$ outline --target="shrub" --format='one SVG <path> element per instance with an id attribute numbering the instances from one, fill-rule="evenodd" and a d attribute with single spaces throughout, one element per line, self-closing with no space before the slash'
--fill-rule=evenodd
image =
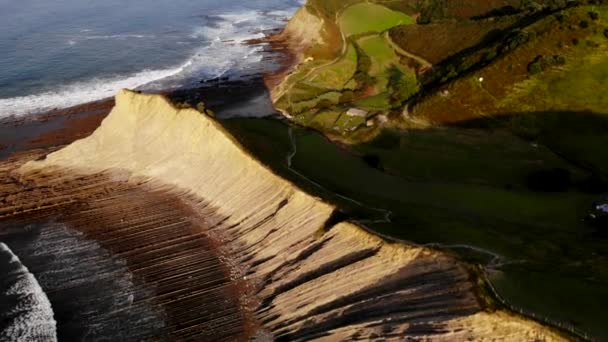
<path id="1" fill-rule="evenodd" d="M 205 113 L 206 108 L 204 102 L 199 102 L 196 106 L 196 108 L 199 112 L 204 113 Z"/>
<path id="2" fill-rule="evenodd" d="M 353 91 L 347 90 L 342 93 L 339 99 L 339 103 L 348 103 L 352 102 L 354 95 Z"/>
<path id="3" fill-rule="evenodd" d="M 599 19 L 599 13 L 595 11 L 591 11 L 589 12 L 589 16 L 593 21 L 594 19 L 594 21 Z"/>
<path id="4" fill-rule="evenodd" d="M 522 0 L 521 5 L 522 8 L 529 11 L 538 11 L 542 10 L 542 6 L 536 2 L 532 0 Z"/>
<path id="5" fill-rule="evenodd" d="M 558 65 L 562 65 L 566 64 L 566 58 L 564 56 L 558 55 L 556 55 L 552 57 L 553 59 L 553 64 Z"/>
<path id="6" fill-rule="evenodd" d="M 484 60 L 486 61 L 490 61 L 497 57 L 497 52 L 495 50 L 491 50 L 485 55 Z"/>
<path id="7" fill-rule="evenodd" d="M 535 61 L 537 62 L 533 62 L 528 65 L 528 72 L 530 75 L 534 75 L 542 72 L 544 70 L 540 61 Z"/>
<path id="8" fill-rule="evenodd" d="M 566 57 L 559 55 L 550 56 L 546 56 L 538 55 L 528 66 L 528 71 L 530 75 L 538 74 L 546 69 L 546 68 L 557 65 L 564 65 L 566 62 Z"/>
<path id="9" fill-rule="evenodd" d="M 415 74 L 413 73 L 404 74 L 401 70 L 396 67 L 392 67 L 389 71 L 389 88 L 391 91 L 391 98 L 394 102 L 394 106 L 398 106 L 410 98 L 419 91 L 420 87 L 417 79 Z"/>
<path id="10" fill-rule="evenodd" d="M 555 17 L 559 23 L 563 24 L 565 21 L 567 17 L 565 14 L 560 12 L 560 13 L 555 14 Z"/>
<path id="11" fill-rule="evenodd" d="M 596 42 L 589 40 L 590 41 L 586 41 L 586 45 L 593 48 L 596 48 L 600 46 L 600 44 Z"/>
<path id="12" fill-rule="evenodd" d="M 355 73 L 354 78 L 360 88 L 367 86 L 365 85 L 373 84 L 374 82 L 373 78 L 369 75 L 369 71 L 372 65 L 371 59 L 358 45 L 354 45 L 357 52 L 358 57 L 357 62 L 357 70 Z"/>
<path id="13" fill-rule="evenodd" d="M 457 74 L 461 74 L 473 67 L 475 63 L 472 59 L 465 59 L 461 61 L 456 70 Z"/>
<path id="14" fill-rule="evenodd" d="M 420 24 L 426 24 L 430 23 L 435 20 L 444 18 L 446 15 L 444 10 L 447 6 L 446 5 L 445 0 L 432 0 L 424 2 L 423 3 L 417 23 Z"/>

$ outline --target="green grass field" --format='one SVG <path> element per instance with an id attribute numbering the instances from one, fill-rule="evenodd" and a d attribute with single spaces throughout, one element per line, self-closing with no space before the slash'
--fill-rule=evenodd
<path id="1" fill-rule="evenodd" d="M 370 73 L 376 75 L 382 72 L 392 64 L 398 63 L 398 56 L 382 35 L 372 35 L 359 39 L 357 42 L 366 55 L 369 56 L 372 62 Z"/>
<path id="2" fill-rule="evenodd" d="M 314 72 L 311 76 L 306 79 L 306 82 L 319 87 L 339 90 L 344 88 L 349 80 L 351 80 L 357 69 L 357 53 L 353 45 L 349 43 L 345 55 L 340 60 L 335 63 L 322 67 Z"/>
<path id="3" fill-rule="evenodd" d="M 339 111 L 333 110 L 322 110 L 316 114 L 310 123 L 312 127 L 318 127 L 324 129 L 331 129 L 335 127 L 338 119 L 343 113 Z"/>
<path id="4" fill-rule="evenodd" d="M 368 74 L 374 79 L 375 94 L 379 94 L 386 91 L 388 89 L 389 77 L 388 68 L 394 65 L 399 65 L 399 60 L 397 55 L 384 38 L 379 35 L 375 35 L 362 38 L 357 41 L 357 43 L 365 54 L 371 59 L 371 67 Z M 383 107 L 391 107 L 387 102 Z M 370 101 L 377 102 L 374 99 Z"/>
<path id="5" fill-rule="evenodd" d="M 362 38 L 356 42 L 366 56 L 369 56 L 371 64 L 369 75 L 374 81 L 374 85 L 376 95 L 362 99 L 354 103 L 354 106 L 373 111 L 386 111 L 392 108 L 391 98 L 397 98 L 401 100 L 405 100 L 416 93 L 420 88 L 414 71 L 407 68 L 400 63 L 400 58 L 383 35 L 375 35 Z M 397 80 L 392 81 L 396 84 L 391 84 L 391 77 L 397 76 Z"/>
<path id="6" fill-rule="evenodd" d="M 382 32 L 399 25 L 414 24 L 413 18 L 401 12 L 391 10 L 386 7 L 377 4 L 369 3 L 360 3 L 348 7 L 342 14 L 340 18 L 340 27 L 343 34 L 347 37 L 363 33 L 378 32 Z"/>
<path id="7" fill-rule="evenodd" d="M 410 70 L 409 66 L 401 64 L 401 58 L 393 49 L 391 45 L 381 33 L 397 25 L 413 24 L 415 19 L 402 12 L 392 10 L 382 5 L 358 0 L 348 1 L 312 1 L 307 4 L 309 11 L 325 19 L 327 35 L 340 31 L 347 37 L 344 53 L 335 60 L 314 57 L 303 62 L 281 85 L 275 93 L 282 94 L 273 102 L 277 108 L 291 114 L 300 124 L 329 132 L 345 139 L 359 135 L 356 129 L 364 126 L 365 120 L 335 114 L 344 114 L 350 107 L 359 107 L 377 113 L 387 113 L 397 104 L 416 93 L 419 89 L 415 70 Z M 395 67 L 400 71 L 400 77 L 391 85 Z M 362 130 L 361 135 L 369 134 L 373 128 Z M 328 17 L 333 12 L 333 17 Z"/>
<path id="8" fill-rule="evenodd" d="M 384 92 L 379 94 L 372 96 L 367 97 L 357 101 L 352 104 L 354 107 L 369 111 L 384 111 L 389 110 L 391 106 L 390 103 L 390 95 L 386 92 Z"/>

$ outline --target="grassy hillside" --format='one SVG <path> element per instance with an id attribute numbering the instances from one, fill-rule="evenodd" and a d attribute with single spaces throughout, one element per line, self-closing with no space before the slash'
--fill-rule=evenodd
<path id="1" fill-rule="evenodd" d="M 576 7 L 549 17 L 528 27 L 519 33 L 528 37 L 527 42 L 482 68 L 475 70 L 440 87 L 440 91 L 421 98 L 413 113 L 414 117 L 435 124 L 447 124 L 507 130 L 518 136 L 546 146 L 570 161 L 591 170 L 604 179 L 608 173 L 608 155 L 604 147 L 608 142 L 608 99 L 606 95 L 608 88 L 608 6 L 597 6 Z"/>
<path id="2" fill-rule="evenodd" d="M 547 76 L 532 77 L 529 68 L 548 70 L 561 65 L 561 71 L 573 74 L 585 73 L 575 65 L 602 64 L 604 52 L 605 7 L 600 0 L 578 1 L 514 1 L 510 0 L 478 1 L 408 0 L 398 1 L 311 1 L 307 3 L 308 11 L 324 20 L 324 44 L 310 47 L 305 60 L 273 92 L 275 106 L 299 124 L 317 129 L 334 138 L 351 143 L 368 140 L 387 127 L 425 128 L 431 125 L 462 121 L 499 112 L 542 111 L 556 108 L 549 106 L 506 106 L 510 102 L 530 103 L 525 94 L 537 93 L 538 85 L 553 84 L 553 90 L 544 89 L 543 102 L 554 101 L 549 93 L 559 94 L 558 83 L 549 82 Z M 558 109 L 595 110 L 602 104 L 570 107 L 570 102 Z M 484 87 L 480 90 L 474 79 L 483 79 Z M 359 117 L 353 120 L 352 109 L 356 109 Z M 578 88 L 599 86 L 598 82 Z M 565 76 L 564 84 L 569 85 L 569 77 Z M 501 104 L 491 99 L 501 97 Z"/>
<path id="3" fill-rule="evenodd" d="M 484 265 L 492 285 L 509 305 L 600 340 L 608 339 L 608 332 L 603 321 L 603 308 L 608 301 L 608 217 L 599 208 L 608 202 L 608 49 L 608 2 L 599 0 L 475 1 L 438 0 L 412 1 L 308 1 L 307 8 L 326 21 L 325 45 L 312 48 L 309 56 L 284 83 L 275 101 L 278 108 L 292 116 L 295 123 L 316 129 L 331 139 L 349 143 L 338 147 L 314 132 L 276 127 L 256 130 L 257 148 L 264 139 L 275 142 L 286 140 L 285 154 L 292 154 L 291 167 L 283 170 L 338 203 L 351 216 L 365 219 L 369 227 L 383 234 L 448 249 L 474 264 Z M 360 5 L 374 8 L 374 19 L 359 26 L 350 16 L 363 16 Z M 286 160 L 282 158 L 273 162 L 281 166 Z"/>
<path id="4" fill-rule="evenodd" d="M 292 128 L 277 121 L 241 119 L 225 123 L 261 160 L 309 191 L 336 203 L 345 213 L 347 219 L 358 220 L 375 231 L 388 236 L 446 249 L 474 265 L 484 265 L 491 276 L 491 282 L 509 305 L 603 340 L 608 337 L 603 320 L 603 307 L 608 299 L 608 245 L 598 229 L 584 221 L 599 196 L 593 190 L 597 184 L 591 172 L 570 163 L 543 146 L 533 144 L 506 131 L 489 131 L 476 128 L 453 127 L 411 131 L 407 134 L 397 130 L 386 131 L 374 141 L 349 147 L 335 145 L 314 131 Z"/>
<path id="5" fill-rule="evenodd" d="M 400 25 L 413 25 L 415 21 L 414 17 L 404 12 L 381 5 L 381 0 L 376 3 L 357 1 L 336 1 L 318 2 L 312 1 L 307 4 L 309 10 L 325 20 L 325 46 L 315 46 L 310 49 L 309 56 L 274 92 L 275 106 L 301 124 L 339 135 L 360 134 L 361 128 L 375 125 L 373 118 L 380 114 L 389 112 L 403 105 L 403 101 L 419 91 L 416 70 L 420 63 L 411 58 L 393 43 L 387 30 Z M 332 55 L 336 44 L 341 46 L 340 53 Z M 359 115 L 352 115 L 349 110 L 354 109 L 360 110 Z"/>
<path id="6" fill-rule="evenodd" d="M 391 10 L 384 6 L 372 3 L 359 3 L 346 8 L 340 16 L 339 21 L 340 30 L 347 38 L 355 35 L 376 32 L 382 32 L 399 25 L 409 25 L 414 22 L 413 18 L 402 12 Z"/>

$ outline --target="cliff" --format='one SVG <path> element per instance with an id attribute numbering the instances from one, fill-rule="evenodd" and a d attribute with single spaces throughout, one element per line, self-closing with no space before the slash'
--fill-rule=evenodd
<path id="1" fill-rule="evenodd" d="M 563 340 L 560 335 L 536 323 L 503 311 L 487 312 L 483 310 L 468 272 L 455 258 L 427 248 L 385 241 L 350 223 L 329 224 L 334 207 L 305 193 L 292 184 L 280 178 L 253 158 L 214 120 L 192 109 L 176 109 L 162 96 L 140 94 L 124 90 L 116 98 L 116 107 L 93 134 L 39 160 L 29 162 L 18 170 L 23 184 L 56 184 L 104 175 L 114 182 L 128 184 L 132 187 L 155 183 L 155 190 L 170 193 L 179 197 L 207 223 L 199 232 L 219 243 L 219 259 L 231 268 L 232 282 L 244 284 L 242 307 L 256 319 L 259 335 L 269 335 L 281 340 L 317 339 L 322 340 L 369 339 L 381 336 L 391 340 L 402 340 L 407 337 L 437 340 L 498 339 L 518 341 L 535 340 Z M 165 226 L 151 228 L 155 236 L 172 233 L 172 224 L 164 222 Z M 105 236 L 118 228 L 107 224 Z M 193 275 L 204 274 L 204 269 L 190 269 Z M 112 190 L 104 189 L 106 196 L 112 197 Z"/>
<path id="2" fill-rule="evenodd" d="M 289 21 L 281 35 L 283 38 L 287 40 L 291 48 L 296 51 L 300 52 L 316 44 L 323 44 L 323 39 L 321 34 L 324 25 L 323 20 L 311 13 L 305 5 L 299 9 Z"/>

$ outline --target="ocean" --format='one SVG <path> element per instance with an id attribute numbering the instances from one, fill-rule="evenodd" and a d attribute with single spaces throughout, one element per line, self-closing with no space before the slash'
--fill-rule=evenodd
<path id="1" fill-rule="evenodd" d="M 119 90 L 124 88 L 154 91 L 193 87 L 203 80 L 225 77 L 232 79 L 244 78 L 277 66 L 264 62 L 263 47 L 244 44 L 247 40 L 263 37 L 265 31 L 283 26 L 287 20 L 304 1 L 300 0 L 219 0 L 106 0 L 102 1 L 84 0 L 0 0 L 0 118 L 23 115 L 72 106 L 113 96 Z"/>

